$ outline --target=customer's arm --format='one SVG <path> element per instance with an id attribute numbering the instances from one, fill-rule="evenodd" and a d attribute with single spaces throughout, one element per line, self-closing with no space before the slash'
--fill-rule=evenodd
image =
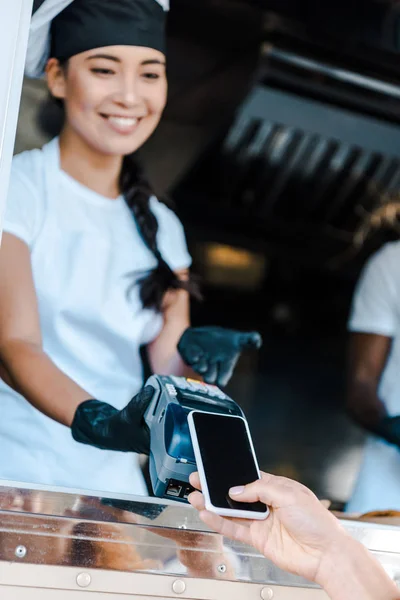
<path id="1" fill-rule="evenodd" d="M 324 556 L 316 582 L 322 586 L 332 600 L 345 600 L 349 599 L 366 600 L 400 600 L 400 592 L 381 566 L 372 556 L 365 547 L 352 539 L 343 536 L 336 548 L 332 548 Z"/>
<path id="2" fill-rule="evenodd" d="M 350 537 L 334 516 L 325 509 L 313 493 L 299 483 L 284 478 L 263 474 L 262 479 L 245 487 L 231 490 L 230 495 L 237 502 L 255 502 L 260 501 L 270 506 L 270 515 L 265 521 L 227 519 L 204 510 L 204 499 L 200 492 L 193 493 L 190 497 L 191 504 L 200 511 L 200 517 L 211 528 L 227 537 L 253 546 L 279 568 L 315 582 L 325 589 L 331 600 L 400 600 L 400 593 L 380 565 L 364 547 Z M 192 476 L 191 484 L 199 490 L 200 484 L 197 474 Z"/>

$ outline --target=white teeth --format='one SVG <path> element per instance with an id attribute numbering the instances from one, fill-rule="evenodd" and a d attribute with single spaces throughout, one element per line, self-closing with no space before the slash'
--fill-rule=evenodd
<path id="1" fill-rule="evenodd" d="M 132 118 L 118 117 L 110 116 L 108 118 L 110 122 L 114 123 L 117 127 L 129 129 L 137 124 L 138 120 L 137 118 Z"/>

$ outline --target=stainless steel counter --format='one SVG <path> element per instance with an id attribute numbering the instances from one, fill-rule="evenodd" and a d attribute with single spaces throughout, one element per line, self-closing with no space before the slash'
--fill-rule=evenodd
<path id="1" fill-rule="evenodd" d="M 227 540 L 207 530 L 189 506 L 148 498 L 131 496 L 103 497 L 78 490 L 23 486 L 8 481 L 0 490 L 0 597 L 4 599 L 47 597 L 65 599 L 68 592 L 78 599 L 85 592 L 97 592 L 102 600 L 109 598 L 107 594 L 138 597 L 227 598 L 302 599 L 327 598 L 323 592 L 308 582 L 281 571 L 254 550 L 241 544 Z M 394 580 L 400 577 L 400 528 L 345 521 L 344 526 L 374 553 Z"/>

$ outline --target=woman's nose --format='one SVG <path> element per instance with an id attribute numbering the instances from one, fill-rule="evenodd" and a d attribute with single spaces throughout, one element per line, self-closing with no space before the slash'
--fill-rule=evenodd
<path id="1" fill-rule="evenodd" d="M 121 85 L 116 98 L 118 102 L 128 108 L 133 107 L 141 103 L 141 99 L 140 94 L 138 83 L 135 79 L 129 78 L 121 81 Z"/>

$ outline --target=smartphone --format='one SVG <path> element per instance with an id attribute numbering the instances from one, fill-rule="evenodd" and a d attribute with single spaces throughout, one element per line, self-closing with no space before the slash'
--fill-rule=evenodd
<path id="1" fill-rule="evenodd" d="M 248 425 L 244 418 L 230 415 L 224 415 L 198 411 L 191 411 L 188 416 L 189 429 L 203 493 L 205 498 L 206 509 L 222 516 L 261 520 L 266 519 L 270 513 L 267 506 L 261 502 L 251 503 L 238 502 L 230 498 L 229 493 L 230 488 L 248 484 L 260 479 L 260 474 Z"/>

